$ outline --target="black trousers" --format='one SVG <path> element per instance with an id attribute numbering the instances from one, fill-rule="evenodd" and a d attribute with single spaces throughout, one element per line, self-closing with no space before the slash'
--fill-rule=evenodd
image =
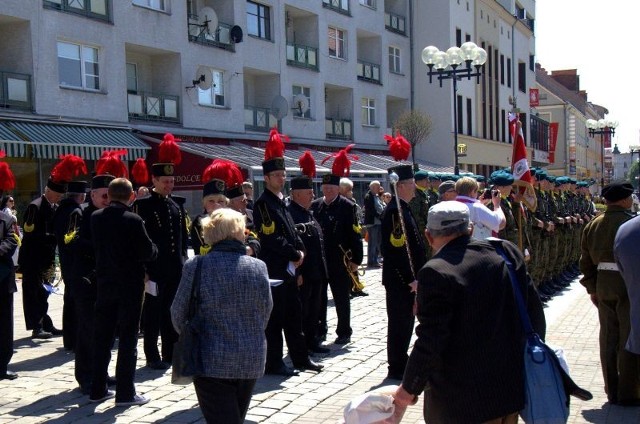
<path id="1" fill-rule="evenodd" d="M 208 377 L 194 377 L 194 385 L 200 408 L 207 423 L 243 424 L 244 420 L 249 407 L 253 388 L 256 382 L 256 379 L 224 379 Z"/>
<path id="2" fill-rule="evenodd" d="M 76 325 L 76 309 L 74 305 L 74 284 L 70 276 L 63 276 L 65 287 L 63 298 L 62 325 L 63 333 L 63 345 L 65 349 L 71 350 L 75 348 L 77 330 Z"/>
<path id="3" fill-rule="evenodd" d="M 387 346 L 388 368 L 390 374 L 403 375 L 408 359 L 408 350 L 413 332 L 414 322 L 413 306 L 415 298 L 415 294 L 410 292 L 409 286 L 402 286 L 395 284 L 385 284 L 386 296 L 386 306 L 388 319 Z"/>
<path id="4" fill-rule="evenodd" d="M 2 291 L 0 294 L 0 374 L 5 374 L 7 370 L 7 367 L 13 355 L 13 328 L 14 324 L 13 309 L 13 293 L 9 293 L 8 291 Z"/>
<path id="5" fill-rule="evenodd" d="M 283 340 L 282 333 L 284 333 L 291 359 L 294 365 L 306 362 L 309 359 L 304 334 L 302 330 L 302 313 L 298 290 L 295 280 L 291 277 L 284 281 L 281 285 L 271 288 L 273 307 L 265 332 L 267 343 L 267 352 L 266 369 L 276 369 L 283 366 Z"/>
<path id="6" fill-rule="evenodd" d="M 116 366 L 116 401 L 130 401 L 136 393 L 134 383 L 137 355 L 137 338 L 144 288 L 141 280 L 139 284 L 132 284 L 126 288 L 102 290 L 99 286 L 95 309 L 94 350 L 94 363 L 91 393 L 91 398 L 101 398 L 107 390 L 107 377 L 108 367 L 111 357 L 112 342 L 117 330 L 118 340 L 118 354 Z"/>
<path id="7" fill-rule="evenodd" d="M 93 351 L 95 327 L 95 296 L 87 295 L 83 295 L 75 292 L 73 305 L 75 309 L 74 313 L 79 319 L 77 320 L 74 353 L 75 351 L 75 376 L 76 380 L 83 389 L 90 389 L 93 372 Z"/>
<path id="8" fill-rule="evenodd" d="M 172 363 L 173 347 L 179 336 L 172 325 L 170 308 L 176 293 L 179 278 L 175 284 L 163 283 L 158 283 L 158 296 L 153 296 L 145 293 L 143 311 L 144 351 L 147 362 L 155 362 L 161 360 L 165 362 Z M 161 352 L 158 348 L 158 339 L 159 335 L 161 339 Z"/>
<path id="9" fill-rule="evenodd" d="M 352 281 L 344 265 L 342 263 L 329 266 L 329 285 L 331 289 L 336 310 L 337 318 L 337 325 L 336 334 L 340 337 L 350 337 L 352 334 L 352 329 L 350 325 L 350 296 L 352 285 Z"/>
<path id="10" fill-rule="evenodd" d="M 49 292 L 43 286 L 44 281 L 40 274 L 25 270 L 23 273 L 22 283 L 23 293 L 23 307 L 26 326 L 26 330 L 51 330 L 51 328 L 45 328 L 50 325 L 53 326 L 51 319 L 47 314 L 48 310 L 48 302 Z"/>
<path id="11" fill-rule="evenodd" d="M 309 275 L 304 278 L 302 286 L 300 288 L 300 296 L 302 307 L 302 322 L 307 348 L 310 349 L 320 344 L 319 335 L 320 337 L 320 322 L 322 302 L 322 291 L 325 286 L 324 280 L 313 275 Z"/>

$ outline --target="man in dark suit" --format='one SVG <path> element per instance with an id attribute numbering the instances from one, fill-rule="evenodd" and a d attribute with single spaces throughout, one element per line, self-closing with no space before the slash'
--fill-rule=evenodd
<path id="1" fill-rule="evenodd" d="M 283 361 L 283 345 L 282 332 L 284 331 L 290 356 L 295 368 L 320 372 L 324 366 L 314 363 L 309 358 L 302 327 L 301 308 L 295 276 L 296 270 L 304 260 L 304 244 L 298 235 L 293 221 L 286 207 L 282 193 L 286 179 L 286 175 L 283 157 L 266 157 L 262 164 L 266 188 L 254 204 L 254 227 L 261 245 L 259 258 L 265 262 L 271 279 L 283 281 L 278 285 L 271 286 L 273 309 L 265 332 L 267 341 L 267 356 L 265 373 L 287 376 L 298 375 L 295 370 L 285 365 Z"/>
<path id="2" fill-rule="evenodd" d="M 381 250 L 384 257 L 384 265 L 382 271 L 382 281 L 386 294 L 386 306 L 388 319 L 387 340 L 388 378 L 402 380 L 408 357 L 408 351 L 414 325 L 414 310 L 417 273 L 426 262 L 425 237 L 418 227 L 411 211 L 410 202 L 416 192 L 412 165 L 399 165 L 387 171 L 398 175 L 399 181 L 395 184 L 394 197 L 383 213 L 382 224 Z M 401 223 L 397 204 L 400 203 L 404 228 Z"/>
<path id="3" fill-rule="evenodd" d="M 429 209 L 427 224 L 427 238 L 435 253 L 418 274 L 417 315 L 420 323 L 416 331 L 418 338 L 410 355 L 402 383 L 394 395 L 394 401 L 399 408 L 413 403 L 425 388 L 424 418 L 427 423 L 482 423 L 486 422 L 517 423 L 518 413 L 525 405 L 523 356 L 525 340 L 507 266 L 490 242 L 471 238 L 472 227 L 469 220 L 469 211 L 465 204 L 455 201 L 444 201 Z M 538 320 L 543 316 L 542 307 L 528 276 L 522 254 L 515 245 L 507 241 L 497 241 L 514 264 L 521 290 L 527 303 L 533 326 L 544 338 L 544 324 Z"/>
<path id="4" fill-rule="evenodd" d="M 0 380 L 6 379 L 11 380 L 15 379 L 19 376 L 14 372 L 7 369 L 9 363 L 13 354 L 13 329 L 14 325 L 13 308 L 13 295 L 17 290 L 14 265 L 12 257 L 17 247 L 17 241 L 11 216 L 1 211 L 0 212 Z"/>
<path id="5" fill-rule="evenodd" d="M 363 204 L 364 208 L 364 224 L 366 227 L 368 238 L 367 263 L 367 267 L 379 267 L 378 256 L 380 254 L 381 234 L 381 218 L 385 205 L 379 195 L 380 189 L 380 182 L 376 180 L 370 182 L 369 186 L 369 190 L 365 195 Z"/>
<path id="6" fill-rule="evenodd" d="M 353 272 L 357 270 L 363 259 L 363 246 L 359 222 L 357 217 L 356 204 L 339 194 L 339 186 L 341 175 L 332 173 L 323 176 L 321 188 L 324 196 L 314 201 L 311 208 L 322 229 L 324 236 L 324 244 L 329 276 L 329 284 L 332 292 L 338 319 L 336 344 L 343 345 L 349 343 L 352 332 L 350 324 L 350 295 L 353 283 L 347 267 Z"/>
<path id="7" fill-rule="evenodd" d="M 100 402 L 115 396 L 116 406 L 140 405 L 147 403 L 149 399 L 136 393 L 134 382 L 137 353 L 137 337 L 144 290 L 145 270 L 145 262 L 153 261 L 158 253 L 158 249 L 148 235 L 143 221 L 139 216 L 131 212 L 128 205 L 134 198 L 133 186 L 126 178 L 116 178 L 109 185 L 108 194 L 111 202 L 108 207 L 94 212 L 91 217 L 91 229 L 96 258 L 97 290 L 97 298 L 95 307 L 94 354 L 94 362 L 90 401 L 95 403 Z M 116 392 L 107 389 L 107 371 L 111 355 L 111 348 L 116 329 L 118 337 L 118 355 L 116 367 Z"/>

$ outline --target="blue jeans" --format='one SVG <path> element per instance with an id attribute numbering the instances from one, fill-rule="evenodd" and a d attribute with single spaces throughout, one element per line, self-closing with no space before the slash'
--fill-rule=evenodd
<path id="1" fill-rule="evenodd" d="M 377 265 L 378 255 L 380 251 L 381 235 L 381 224 L 376 224 L 368 226 L 367 231 L 368 235 L 367 262 L 368 265 Z"/>

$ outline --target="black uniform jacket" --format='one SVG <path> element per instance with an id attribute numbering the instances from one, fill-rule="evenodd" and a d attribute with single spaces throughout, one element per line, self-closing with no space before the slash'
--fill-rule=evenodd
<path id="1" fill-rule="evenodd" d="M 43 195 L 32 201 L 28 206 L 25 212 L 24 217 L 23 238 L 18 261 L 22 272 L 42 273 L 52 267 L 55 259 L 56 241 L 53 226 L 53 222 L 54 208 Z"/>
<path id="2" fill-rule="evenodd" d="M 318 222 L 316 221 L 311 212 L 305 209 L 297 203 L 292 201 L 287 207 L 296 225 L 296 228 L 305 246 L 305 258 L 299 270 L 304 277 L 308 277 L 314 280 L 326 280 L 328 276 L 325 256 L 323 244 L 324 244 L 322 230 Z"/>
<path id="3" fill-rule="evenodd" d="M 17 247 L 17 240 L 12 222 L 12 217 L 0 210 L 0 292 L 5 293 L 15 293 L 17 289 L 14 270 L 14 265 L 12 257 Z"/>

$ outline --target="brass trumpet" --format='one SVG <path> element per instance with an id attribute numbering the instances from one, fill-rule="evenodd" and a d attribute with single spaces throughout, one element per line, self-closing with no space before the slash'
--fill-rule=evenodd
<path id="1" fill-rule="evenodd" d="M 347 272 L 350 277 L 352 281 L 352 291 L 362 291 L 364 288 L 364 283 L 360 281 L 360 276 L 365 276 L 365 267 L 361 265 L 355 271 L 351 269 L 350 263 L 353 257 L 351 250 L 345 250 L 340 244 L 339 246 L 343 254 L 343 263 Z"/>

